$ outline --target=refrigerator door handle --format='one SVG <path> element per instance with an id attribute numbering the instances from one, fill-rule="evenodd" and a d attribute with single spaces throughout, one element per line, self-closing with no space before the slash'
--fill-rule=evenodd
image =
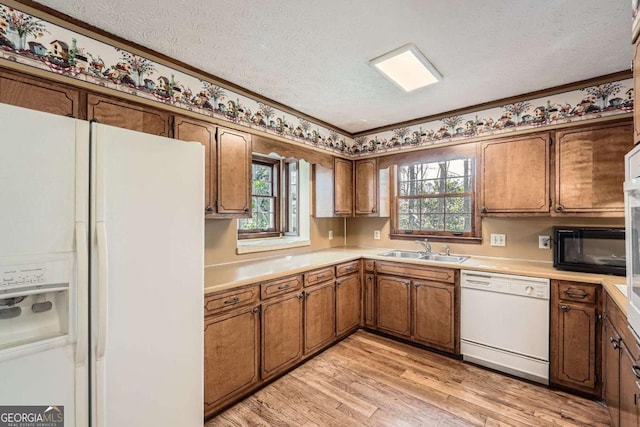
<path id="1" fill-rule="evenodd" d="M 96 353 L 96 426 L 103 427 L 105 422 L 105 372 L 104 359 L 106 346 L 107 320 L 107 313 L 108 309 L 107 302 L 108 266 L 108 250 L 106 228 L 104 221 L 96 222 L 96 226 L 98 269 L 98 278 L 97 282 L 98 290 L 98 319 Z"/>
<path id="2" fill-rule="evenodd" d="M 88 263 L 88 251 L 87 230 L 86 223 L 77 221 L 75 229 L 76 241 L 77 265 L 76 292 L 77 298 L 77 323 L 76 330 L 77 336 L 76 340 L 75 371 L 75 411 L 76 426 L 81 427 L 88 425 L 88 373 L 87 368 L 88 338 Z"/>

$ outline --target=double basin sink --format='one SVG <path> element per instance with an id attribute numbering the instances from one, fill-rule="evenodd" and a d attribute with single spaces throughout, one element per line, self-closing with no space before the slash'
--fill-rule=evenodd
<path id="1" fill-rule="evenodd" d="M 401 250 L 394 250 L 378 254 L 381 256 L 392 258 L 401 259 L 414 259 L 423 260 L 444 262 L 449 263 L 460 263 L 464 261 L 469 258 L 469 256 L 451 255 L 446 255 L 435 253 L 430 253 L 420 252 Z"/>

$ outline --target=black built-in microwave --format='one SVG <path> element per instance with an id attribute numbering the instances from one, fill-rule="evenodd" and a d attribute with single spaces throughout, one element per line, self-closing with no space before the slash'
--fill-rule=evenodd
<path id="1" fill-rule="evenodd" d="M 553 263 L 555 269 L 604 274 L 608 274 L 626 276 L 625 237 L 625 228 L 564 227 L 553 227 L 554 249 Z"/>

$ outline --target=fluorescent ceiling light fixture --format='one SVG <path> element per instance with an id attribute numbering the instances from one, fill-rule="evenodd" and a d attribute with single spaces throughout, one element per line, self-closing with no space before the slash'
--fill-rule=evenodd
<path id="1" fill-rule="evenodd" d="M 408 44 L 374 59 L 368 62 L 372 65 L 386 77 L 407 92 L 435 83 L 441 80 L 442 76 L 438 71 L 417 48 L 414 44 Z"/>

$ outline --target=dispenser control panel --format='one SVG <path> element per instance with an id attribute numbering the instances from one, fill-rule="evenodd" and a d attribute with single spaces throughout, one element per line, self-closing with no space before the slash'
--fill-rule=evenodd
<path id="1" fill-rule="evenodd" d="M 50 262 L 35 263 L 16 265 L 0 265 L 0 295 L 8 291 L 14 292 L 22 288 L 43 286 L 57 284 L 68 284 L 70 279 L 69 274 L 69 266 L 68 262 L 62 261 L 54 261 Z"/>

